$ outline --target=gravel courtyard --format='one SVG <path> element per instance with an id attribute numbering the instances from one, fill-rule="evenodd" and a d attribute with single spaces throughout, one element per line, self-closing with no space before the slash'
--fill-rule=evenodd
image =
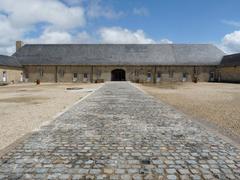
<path id="1" fill-rule="evenodd" d="M 39 128 L 40 126 L 53 120 L 55 115 L 73 104 L 80 99 L 89 94 L 88 90 L 97 88 L 100 84 L 80 84 L 72 83 L 60 84 L 42 83 L 41 85 L 37 86 L 31 83 L 25 84 L 17 84 L 8 86 L 0 87 L 0 150 L 4 148 L 26 134 L 34 130 Z M 66 88 L 73 88 L 71 87 L 80 88 L 84 89 L 77 91 L 67 91 Z"/>
<path id="2" fill-rule="evenodd" d="M 206 121 L 205 123 L 209 126 L 210 124 L 221 132 L 234 139 L 240 143 L 240 84 L 220 83 L 178 83 L 162 83 L 158 85 L 149 84 L 139 85 L 139 87 L 159 100 L 171 105 L 196 119 L 199 121 Z"/>
<path id="3" fill-rule="evenodd" d="M 0 179 L 143 179 L 240 179 L 240 149 L 234 146 L 225 139 L 197 124 L 188 117 L 165 104 L 157 101 L 151 97 L 145 94 L 130 83 L 126 82 L 119 82 L 115 83 L 107 83 L 93 94 L 82 101 L 48 125 L 43 127 L 6 154 L 0 160 Z"/>

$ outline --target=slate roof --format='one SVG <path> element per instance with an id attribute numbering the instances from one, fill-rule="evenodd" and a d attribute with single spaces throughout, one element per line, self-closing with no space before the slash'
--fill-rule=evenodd
<path id="1" fill-rule="evenodd" d="M 218 65 L 225 54 L 215 46 L 207 44 L 140 44 L 91 44 L 48 44 L 44 45 L 38 44 L 26 44 L 14 54 L 22 65 Z"/>
<path id="2" fill-rule="evenodd" d="M 0 66 L 16 67 L 21 67 L 21 64 L 17 61 L 16 57 L 8 56 L 0 55 Z"/>
<path id="3" fill-rule="evenodd" d="M 224 56 L 222 60 L 220 65 L 225 66 L 240 66 L 240 53 L 236 54 L 235 54 Z"/>

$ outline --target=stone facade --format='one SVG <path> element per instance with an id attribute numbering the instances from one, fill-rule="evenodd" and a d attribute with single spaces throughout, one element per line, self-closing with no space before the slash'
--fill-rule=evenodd
<path id="1" fill-rule="evenodd" d="M 220 67 L 219 69 L 220 77 L 222 82 L 227 82 L 240 83 L 240 66 L 231 66 L 233 67 L 229 66 L 231 67 Z"/>
<path id="2" fill-rule="evenodd" d="M 219 70 L 220 80 L 223 82 L 240 83 L 240 53 L 236 54 L 235 54 L 224 56 L 219 66 Z"/>
<path id="3" fill-rule="evenodd" d="M 24 66 L 24 73 L 25 77 L 29 82 L 33 82 L 39 79 L 43 82 L 96 82 L 96 80 L 112 81 L 112 71 L 118 69 L 125 71 L 125 80 L 135 82 L 145 83 L 149 82 L 149 83 L 169 81 L 174 81 L 178 82 L 187 81 L 192 82 L 194 74 L 196 74 L 200 82 L 207 82 L 211 80 L 216 80 L 210 78 L 211 74 L 216 74 L 216 66 L 126 66 L 113 66 L 107 65 L 89 66 L 80 66 L 76 65 L 72 66 L 67 65 L 65 66 L 59 66 L 50 65 L 46 66 Z"/>
<path id="4" fill-rule="evenodd" d="M 0 82 L 7 83 L 16 83 L 23 82 L 23 72 L 22 68 L 14 67 L 0 66 Z"/>

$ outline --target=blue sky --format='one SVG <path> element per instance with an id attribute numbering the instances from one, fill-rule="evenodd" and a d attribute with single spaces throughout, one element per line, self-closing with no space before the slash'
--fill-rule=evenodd
<path id="1" fill-rule="evenodd" d="M 116 12 L 122 12 L 126 14 L 118 19 L 104 19 L 100 18 L 94 21 L 94 24 L 91 24 L 91 28 L 94 29 L 103 26 L 119 26 L 133 30 L 142 29 L 146 34 L 155 39 L 168 38 L 177 43 L 200 43 L 217 42 L 225 35 L 232 32 L 237 29 L 233 25 L 229 25 L 223 22 L 230 21 L 240 21 L 240 0 L 162 0 L 152 0 L 148 1 L 144 0 L 127 0 L 115 1 L 107 0 L 101 3 L 104 7 L 110 5 L 114 8 Z M 140 15 L 133 14 L 134 9 L 145 9 L 148 13 Z"/>
<path id="2" fill-rule="evenodd" d="M 140 0 L 23 0 L 19 1 L 11 0 L 0 0 L 0 53 L 5 54 L 11 54 L 14 50 L 14 46 L 15 40 L 21 39 L 26 43 L 210 43 L 214 44 L 226 52 L 231 53 L 236 52 L 240 52 L 240 0 Z"/>

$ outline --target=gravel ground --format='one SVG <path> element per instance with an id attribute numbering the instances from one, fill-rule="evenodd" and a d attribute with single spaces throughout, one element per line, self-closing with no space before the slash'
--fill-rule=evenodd
<path id="1" fill-rule="evenodd" d="M 14 85 L 0 87 L 0 150 L 9 145 L 27 133 L 39 128 L 42 125 L 54 119 L 53 117 L 58 113 L 62 111 L 66 108 L 86 95 L 90 92 L 92 88 L 96 88 L 100 84 L 43 84 L 39 86 L 32 84 L 20 84 Z M 74 90 L 70 91 L 65 90 L 69 87 L 80 87 L 84 89 L 78 91 Z"/>
<path id="2" fill-rule="evenodd" d="M 227 134 L 235 139 L 240 136 L 240 84 L 210 83 L 199 83 L 195 84 L 191 83 L 165 83 L 158 85 L 137 85 L 140 87 L 146 92 L 163 101 L 192 116 L 196 118 L 203 119 L 218 127 L 222 132 Z"/>

